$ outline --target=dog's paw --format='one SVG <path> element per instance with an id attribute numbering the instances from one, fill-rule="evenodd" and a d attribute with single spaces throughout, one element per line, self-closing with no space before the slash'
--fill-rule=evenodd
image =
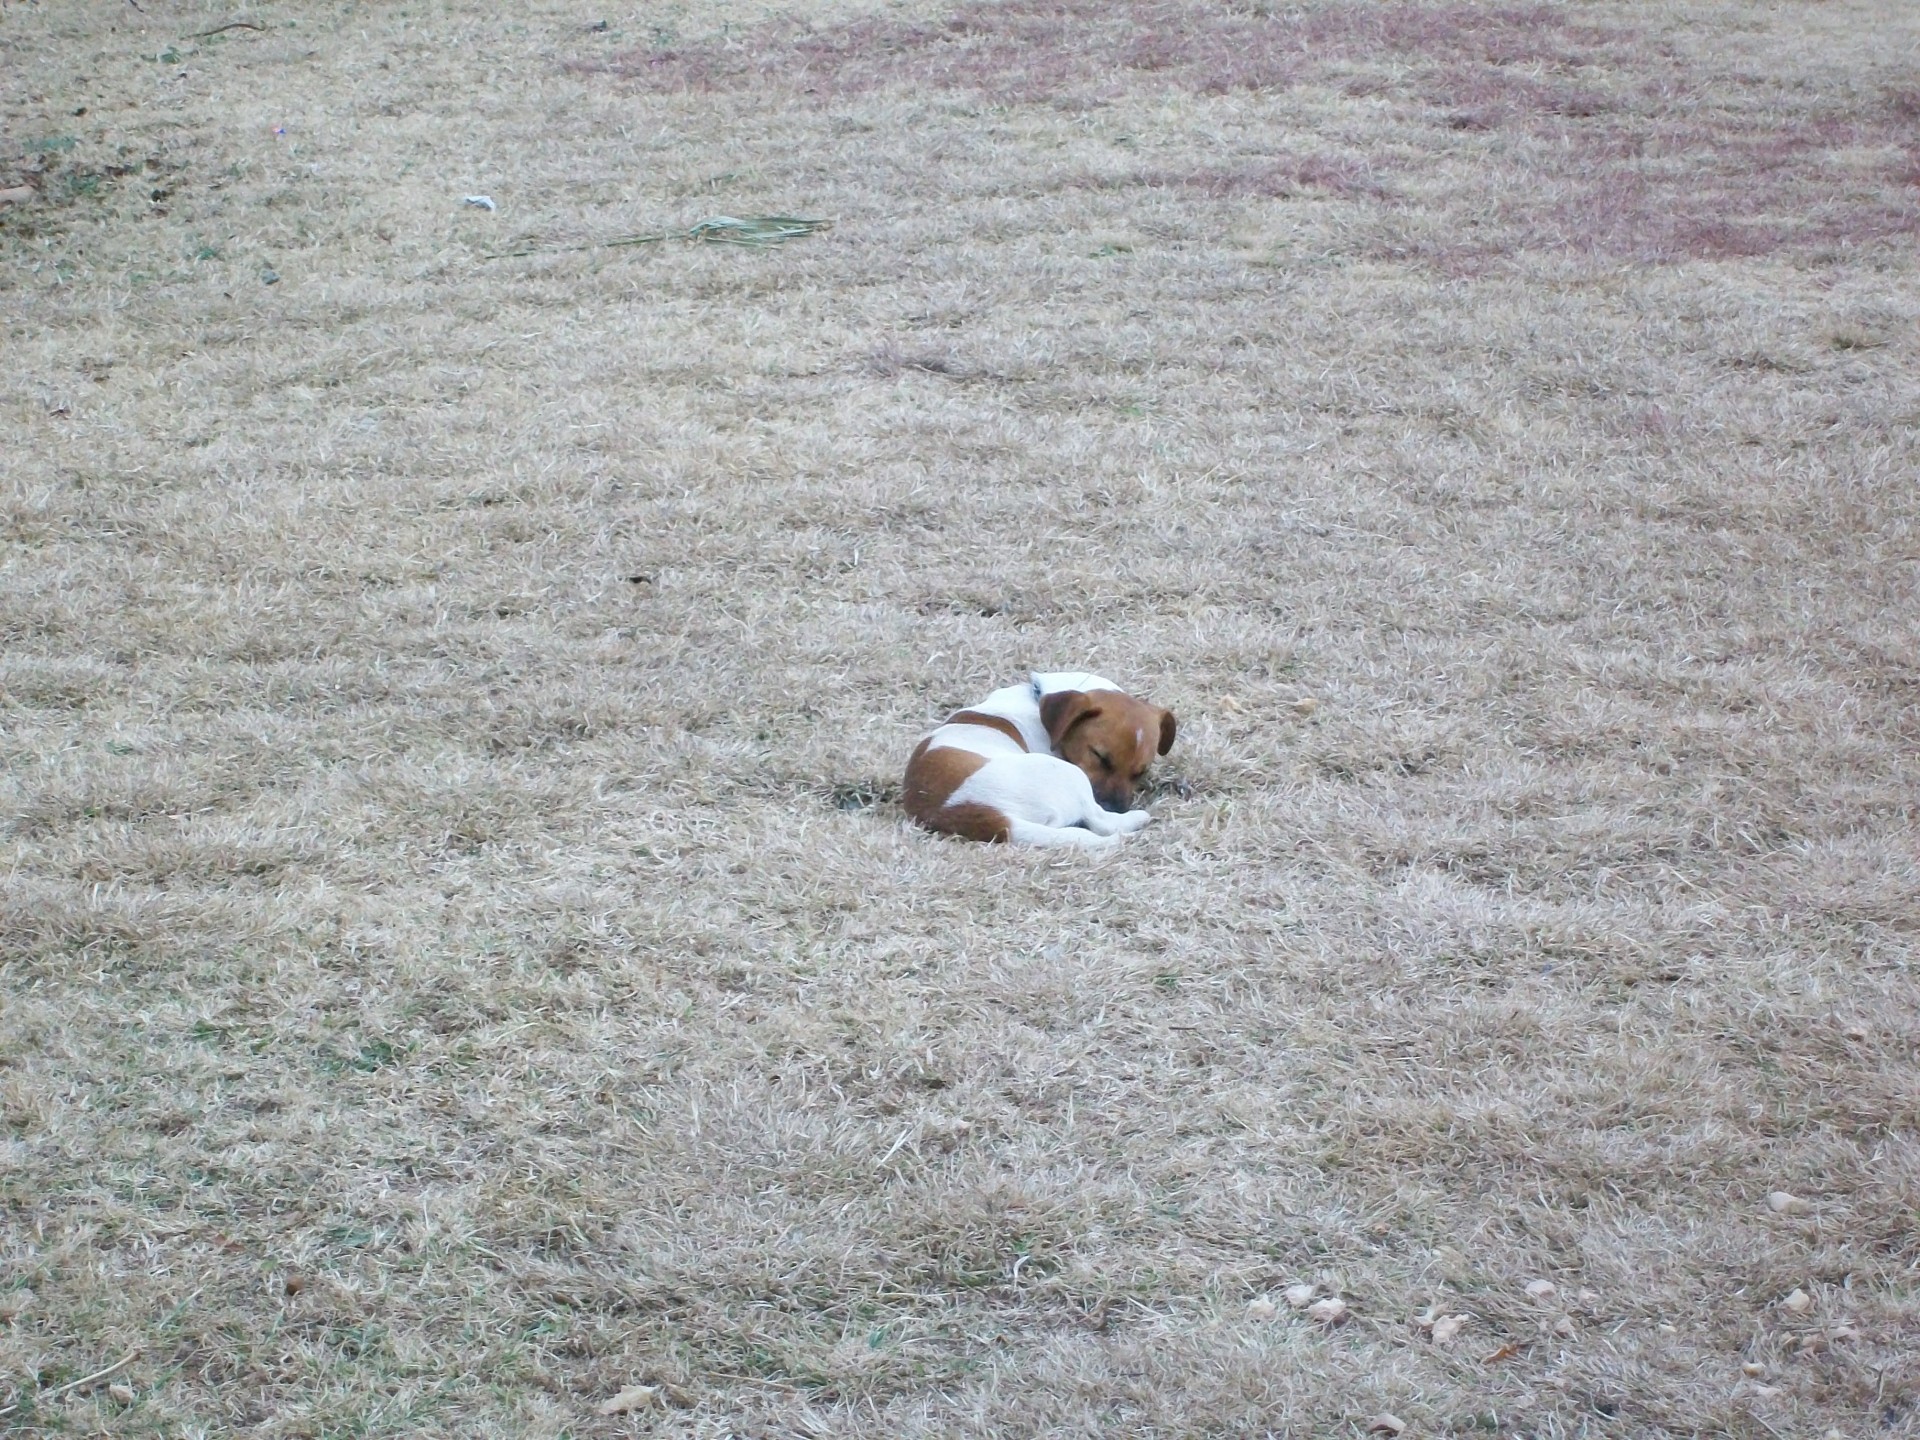
<path id="1" fill-rule="evenodd" d="M 1141 810 L 1132 810 L 1119 816 L 1116 827 L 1116 833 L 1131 833 L 1139 830 L 1149 823 L 1152 817 L 1149 811 Z"/>

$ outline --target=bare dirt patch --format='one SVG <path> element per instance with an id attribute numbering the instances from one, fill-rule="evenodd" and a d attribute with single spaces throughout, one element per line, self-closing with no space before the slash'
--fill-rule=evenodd
<path id="1" fill-rule="evenodd" d="M 0 191 L 0 456 L 0 1420 L 29 1434 L 1359 1434 L 1389 1414 L 1411 1435 L 1897 1435 L 1914 1427 L 1920 1018 L 1914 979 L 1919 648 L 1913 14 L 1897 5 L 866 4 L 585 11 L 576 6 L 0 5 Z M 1110 672 L 1181 716 L 1148 829 L 1106 864 L 939 842 L 903 825 L 898 772 L 920 729 L 1030 665 Z M 835 222 L 779 247 L 603 242 L 779 213 Z"/>

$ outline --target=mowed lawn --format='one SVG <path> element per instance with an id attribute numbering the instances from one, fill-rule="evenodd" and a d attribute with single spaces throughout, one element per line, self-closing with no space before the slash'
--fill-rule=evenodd
<path id="1" fill-rule="evenodd" d="M 1920 1435 L 1920 9 L 1896 0 L 1490 4 L 1441 0 L 688 0 L 677 4 L 46 0 L 0 9 L 0 1432 L 78 1436 L 1840 1436 Z M 1143 833 L 1101 858 L 967 845 L 912 831 L 896 805 L 900 766 L 925 727 L 1031 668 L 1094 668 L 1179 715 Z M 774 245 L 690 239 L 700 221 L 776 215 L 832 222 Z"/>

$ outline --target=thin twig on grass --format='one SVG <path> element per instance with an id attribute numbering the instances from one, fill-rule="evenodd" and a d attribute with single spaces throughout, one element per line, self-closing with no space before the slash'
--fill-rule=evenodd
<path id="1" fill-rule="evenodd" d="M 271 27 L 251 21 L 240 20 L 227 23 L 204 31 L 191 33 L 185 38 L 190 39 L 208 38 L 235 29 L 246 29 L 265 33 Z"/>
<path id="2" fill-rule="evenodd" d="M 682 230 L 660 231 L 569 246 L 535 246 L 487 255 L 488 259 L 510 258 L 543 253 L 568 253 L 594 249 L 652 244 L 674 239 L 761 247 L 770 246 L 830 228 L 832 221 L 786 216 L 759 216 L 742 218 L 715 216 Z"/>
<path id="3" fill-rule="evenodd" d="M 36 1406 L 43 1401 L 50 1401 L 68 1393 L 86 1388 L 117 1373 L 133 1362 L 140 1352 L 136 1348 L 114 1363 L 100 1370 L 50 1390 L 36 1393 L 30 1398 Z M 29 1397 L 23 1397 L 5 1407 L 0 1407 L 0 1418 L 5 1418 L 19 1411 L 28 1403 Z"/>

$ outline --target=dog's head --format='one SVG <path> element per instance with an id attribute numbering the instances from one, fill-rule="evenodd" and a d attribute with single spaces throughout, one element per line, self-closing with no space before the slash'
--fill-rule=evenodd
<path id="1" fill-rule="evenodd" d="M 1083 770 L 1091 781 L 1097 802 L 1106 810 L 1123 813 L 1132 807 L 1135 791 L 1155 756 L 1169 753 L 1176 736 L 1176 721 L 1171 711 L 1146 703 L 1115 689 L 1059 690 L 1040 697 L 1040 714 L 1056 754 Z"/>

